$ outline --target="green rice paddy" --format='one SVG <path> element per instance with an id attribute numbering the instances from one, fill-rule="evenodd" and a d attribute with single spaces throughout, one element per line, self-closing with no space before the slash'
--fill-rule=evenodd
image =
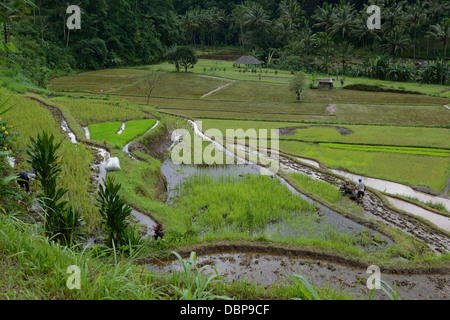
<path id="1" fill-rule="evenodd" d="M 122 122 L 110 122 L 90 125 L 88 126 L 92 140 L 105 141 L 110 144 L 115 145 L 119 147 L 123 147 L 127 143 L 131 141 L 137 137 L 143 134 L 156 124 L 156 119 L 144 119 L 142 120 L 133 120 L 126 122 L 125 130 L 120 134 L 116 134 L 120 129 L 122 125 Z"/>
<path id="2" fill-rule="evenodd" d="M 441 157 L 448 157 L 450 154 L 450 150 L 439 149 L 425 148 L 401 147 L 379 146 L 358 145 L 348 144 L 326 143 L 320 143 L 321 146 L 339 149 L 343 149 L 361 151 L 379 152 L 396 153 L 404 154 L 423 155 Z"/>

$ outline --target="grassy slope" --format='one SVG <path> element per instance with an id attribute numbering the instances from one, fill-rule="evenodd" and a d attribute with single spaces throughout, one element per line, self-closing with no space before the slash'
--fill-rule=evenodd
<path id="1" fill-rule="evenodd" d="M 30 100 L 21 96 L 14 96 L 9 102 L 16 107 L 6 115 L 6 116 L 13 125 L 17 134 L 16 147 L 14 154 L 16 158 L 16 171 L 29 170 L 29 166 L 25 160 L 27 156 L 24 150 L 30 143 L 30 137 L 36 138 L 43 129 L 56 136 L 56 141 L 62 141 L 60 151 L 64 156 L 61 176 L 65 178 L 58 180 L 62 187 L 67 188 L 69 197 L 81 210 L 89 229 L 98 227 L 100 218 L 90 196 L 92 189 L 90 169 L 94 158 L 91 149 L 83 145 L 74 145 L 68 139 L 66 134 L 62 133 L 59 125 L 49 110 L 43 107 L 39 103 Z M 37 182 L 32 182 L 31 187 L 32 191 L 36 191 L 38 187 Z"/>

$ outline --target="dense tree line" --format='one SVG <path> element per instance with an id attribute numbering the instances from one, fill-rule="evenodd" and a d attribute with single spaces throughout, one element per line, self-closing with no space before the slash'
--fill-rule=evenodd
<path id="1" fill-rule="evenodd" d="M 183 42 L 179 20 L 171 0 L 78 0 L 75 4 L 81 8 L 81 30 L 71 30 L 65 25 L 70 14 L 66 12 L 68 5 L 66 0 L 0 0 L 0 21 L 3 31 L 1 51 L 2 63 L 8 67 L 14 63 L 26 70 L 41 84 L 56 70 L 66 72 L 70 70 L 83 70 L 124 65 L 136 65 L 153 63 L 164 59 L 170 47 Z"/>
<path id="2" fill-rule="evenodd" d="M 350 62 L 358 52 L 360 58 L 365 56 L 389 61 L 389 65 L 393 65 L 401 57 L 410 57 L 413 61 L 411 65 L 402 65 L 394 73 L 403 70 L 408 74 L 410 67 L 412 77 L 416 78 L 416 60 L 419 49 L 421 58 L 440 58 L 437 63 L 444 63 L 441 78 L 449 77 L 446 63 L 450 32 L 449 3 L 443 0 L 371 0 L 367 1 L 346 0 L 336 1 L 290 0 L 268 1 L 249 0 L 234 4 L 228 1 L 225 7 L 221 1 L 215 0 L 206 1 L 190 0 L 186 12 L 180 15 L 186 44 L 206 46 L 224 45 L 231 43 L 239 45 L 242 50 L 250 52 L 265 63 L 274 62 L 280 67 L 298 70 L 316 71 L 330 73 L 331 68 L 341 64 L 339 73 L 346 74 Z M 372 4 L 379 6 L 381 10 L 381 29 L 369 29 L 366 23 L 368 18 L 367 7 Z"/>
<path id="3" fill-rule="evenodd" d="M 436 68 L 441 70 L 441 81 L 448 76 L 447 53 L 450 30 L 449 5 L 445 0 L 230 0 L 78 0 L 77 4 L 82 10 L 82 30 L 70 30 L 66 27 L 67 13 L 67 2 L 60 0 L 0 0 L 0 23 L 3 35 L 0 45 L 0 62 L 7 66 L 15 62 L 32 75 L 42 85 L 53 71 L 81 70 L 128 65 L 148 64 L 166 59 L 171 48 L 177 45 L 206 47 L 235 46 L 269 64 L 280 68 L 331 73 L 332 69 L 344 74 L 348 72 L 357 75 L 380 69 L 381 61 L 387 61 L 389 68 L 397 63 L 399 57 L 409 57 L 415 62 L 417 58 L 438 59 Z M 368 16 L 366 9 L 371 3 L 381 7 L 382 26 L 380 30 L 367 28 L 366 23 Z M 401 78 L 403 71 L 416 77 L 416 63 L 410 65 L 402 64 L 388 76 L 391 70 L 387 70 L 384 77 Z M 364 70 L 359 70 L 349 62 L 369 56 Z"/>

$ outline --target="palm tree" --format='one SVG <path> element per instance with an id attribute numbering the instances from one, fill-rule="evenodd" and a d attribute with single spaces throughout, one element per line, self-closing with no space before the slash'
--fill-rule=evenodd
<path id="1" fill-rule="evenodd" d="M 431 23 L 436 22 L 438 22 L 440 17 L 443 13 L 448 12 L 450 6 L 447 2 L 440 0 L 427 0 L 424 4 L 431 18 Z"/>
<path id="2" fill-rule="evenodd" d="M 3 63 L 7 63 L 10 61 L 9 56 L 9 51 L 11 47 L 10 43 L 11 41 L 11 36 L 9 26 L 9 22 L 14 18 L 20 17 L 24 14 L 28 14 L 30 11 L 30 7 L 33 7 L 34 5 L 31 1 L 27 0 L 2 0 L 0 3 L 0 25 L 3 25 L 3 40 L 0 44 L 0 50 L 5 52 L 5 58 L 0 57 L 0 62 L 6 61 Z"/>
<path id="3" fill-rule="evenodd" d="M 308 24 L 305 24 L 305 26 L 300 33 L 300 39 L 299 44 L 301 47 L 306 56 L 309 56 L 312 52 L 317 42 L 316 35 L 309 26 Z"/>
<path id="4" fill-rule="evenodd" d="M 189 39 L 195 47 L 196 42 L 197 32 L 199 31 L 200 25 L 199 16 L 199 11 L 196 9 L 193 10 L 188 10 L 185 14 L 180 17 L 181 23 L 184 30 L 185 37 L 186 43 L 187 45 Z"/>
<path id="5" fill-rule="evenodd" d="M 219 9 L 215 7 L 209 9 L 209 13 L 212 18 L 212 23 L 210 31 L 211 44 L 215 46 L 216 44 L 216 36 L 219 31 L 219 30 L 223 30 L 225 19 L 226 21 L 226 14 L 224 10 Z"/>
<path id="6" fill-rule="evenodd" d="M 19 17 L 23 14 L 27 14 L 30 13 L 30 8 L 35 6 L 32 1 L 26 0 L 2 0 L 0 3 L 0 24 L 3 24 L 4 40 L 8 44 L 10 40 L 10 35 L 8 27 L 8 21 L 11 21 L 15 17 Z"/>
<path id="7" fill-rule="evenodd" d="M 366 49 L 368 44 L 371 39 L 372 41 L 372 47 L 374 47 L 376 41 L 381 39 L 380 35 L 381 31 L 376 29 L 369 29 L 366 24 L 367 20 L 366 12 L 367 8 L 367 4 L 361 12 L 356 19 L 357 21 L 354 28 L 351 33 L 351 35 L 357 37 L 359 41 L 362 41 L 363 48 Z M 371 48 L 374 49 L 376 48 Z"/>
<path id="8" fill-rule="evenodd" d="M 387 0 L 389 1 L 389 5 L 385 6 L 383 9 L 383 19 L 386 22 L 382 25 L 382 29 L 385 30 L 385 33 L 388 34 L 392 31 L 393 31 L 395 27 L 403 25 L 405 14 L 403 10 L 403 3 L 401 2 L 396 3 L 396 1 L 394 0 Z"/>
<path id="9" fill-rule="evenodd" d="M 444 48 L 443 49 L 443 58 L 442 60 L 445 65 L 446 54 L 448 41 L 450 36 L 450 18 L 445 19 L 447 20 L 441 22 L 440 24 L 436 24 L 431 26 L 431 31 L 426 32 L 428 34 L 436 39 L 436 41 L 442 40 Z M 442 67 L 441 72 L 441 84 L 443 84 L 443 68 Z"/>
<path id="10" fill-rule="evenodd" d="M 343 75 L 347 74 L 346 73 L 347 68 L 350 61 L 353 56 L 354 51 L 354 47 L 351 44 L 347 43 L 342 43 L 340 46 L 340 51 L 339 49 L 338 56 L 340 61 L 342 65 Z"/>
<path id="11" fill-rule="evenodd" d="M 287 44 L 285 47 L 288 52 L 293 55 L 302 56 L 306 58 L 311 55 L 315 47 L 317 42 L 316 35 L 309 26 L 307 21 L 304 26 L 295 38 L 295 40 Z"/>
<path id="12" fill-rule="evenodd" d="M 284 0 L 280 2 L 280 4 L 278 10 L 280 13 L 280 18 L 281 20 L 290 22 L 291 24 L 294 28 L 298 28 L 303 20 L 304 20 L 304 12 L 296 0 Z"/>
<path id="13" fill-rule="evenodd" d="M 281 43 L 287 44 L 291 42 L 291 40 L 298 37 L 298 32 L 301 23 L 304 19 L 304 12 L 296 0 L 283 0 L 279 5 L 278 9 L 280 16 L 277 21 L 275 27 L 278 35 L 277 40 L 283 42 Z"/>
<path id="14" fill-rule="evenodd" d="M 335 12 L 331 17 L 333 23 L 330 29 L 333 36 L 335 34 L 340 34 L 341 38 L 345 40 L 345 36 L 350 34 L 355 29 L 356 21 L 354 6 L 351 4 L 342 2 L 338 7 L 336 7 Z"/>
<path id="15" fill-rule="evenodd" d="M 413 28 L 414 32 L 413 33 L 414 38 L 413 39 L 413 60 L 414 72 L 413 70 L 414 80 L 416 77 L 416 38 L 417 28 L 421 26 L 425 20 L 426 18 L 425 8 L 424 7 L 420 0 L 417 0 L 417 2 L 409 6 L 407 10 L 407 19 L 411 24 Z"/>
<path id="16" fill-rule="evenodd" d="M 247 31 L 246 35 L 251 41 L 254 46 L 262 48 L 267 47 L 267 40 L 269 39 L 271 26 L 271 21 L 268 16 L 264 9 L 260 4 L 256 3 L 250 3 L 245 12 L 243 16 L 244 21 L 243 26 Z"/>
<path id="17" fill-rule="evenodd" d="M 397 58 L 398 54 L 403 54 L 407 49 L 410 43 L 410 39 L 408 35 L 403 31 L 403 29 L 397 26 L 391 31 L 388 34 L 385 38 L 386 43 L 382 46 L 386 48 L 388 52 L 394 59 Z"/>
<path id="18" fill-rule="evenodd" d="M 279 41 L 283 44 L 285 45 L 289 43 L 290 43 L 291 39 L 294 38 L 296 33 L 292 23 L 291 22 L 287 20 L 279 19 L 276 24 L 275 26 L 275 30 L 277 35 L 277 41 Z"/>
<path id="19" fill-rule="evenodd" d="M 195 31 L 197 27 L 195 24 L 193 17 L 192 11 L 188 10 L 185 14 L 179 17 L 180 21 L 184 34 L 185 39 L 185 43 L 187 46 L 190 40 L 194 45 L 194 37 Z"/>
<path id="20" fill-rule="evenodd" d="M 317 42 L 317 48 L 319 48 L 318 52 L 319 58 L 320 56 L 321 65 L 325 70 L 328 76 L 331 66 L 333 65 L 335 57 L 335 51 L 334 49 L 329 47 L 329 40 L 330 34 L 324 31 L 322 32 L 317 32 L 315 35 Z"/>
<path id="21" fill-rule="evenodd" d="M 234 9 L 232 13 L 232 17 L 235 25 L 239 26 L 240 37 L 239 35 L 239 40 L 242 47 L 242 50 L 245 50 L 245 42 L 244 31 L 245 13 L 248 9 L 247 4 L 238 4 Z"/>
<path id="22" fill-rule="evenodd" d="M 316 22 L 314 25 L 314 27 L 322 28 L 324 31 L 320 33 L 320 39 L 324 40 L 325 48 L 325 54 L 324 61 L 329 61 L 330 55 L 330 45 L 331 27 L 333 26 L 334 20 L 335 9 L 333 5 L 329 5 L 326 1 L 322 6 L 316 9 L 313 18 Z M 327 64 L 326 70 L 329 75 L 329 64 Z"/>

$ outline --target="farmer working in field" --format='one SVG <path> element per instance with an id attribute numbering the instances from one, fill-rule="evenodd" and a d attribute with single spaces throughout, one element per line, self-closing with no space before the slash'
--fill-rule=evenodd
<path id="1" fill-rule="evenodd" d="M 23 171 L 19 173 L 19 178 L 17 181 L 19 185 L 21 188 L 25 188 L 28 193 L 30 192 L 29 183 L 30 178 L 32 181 L 34 178 L 34 169 L 30 170 L 32 171 Z"/>
<path id="2" fill-rule="evenodd" d="M 365 187 L 364 182 L 363 184 L 361 177 L 358 181 L 360 182 L 356 185 L 357 193 L 357 199 L 360 201 L 362 201 L 363 196 L 364 198 L 365 191 Z"/>

